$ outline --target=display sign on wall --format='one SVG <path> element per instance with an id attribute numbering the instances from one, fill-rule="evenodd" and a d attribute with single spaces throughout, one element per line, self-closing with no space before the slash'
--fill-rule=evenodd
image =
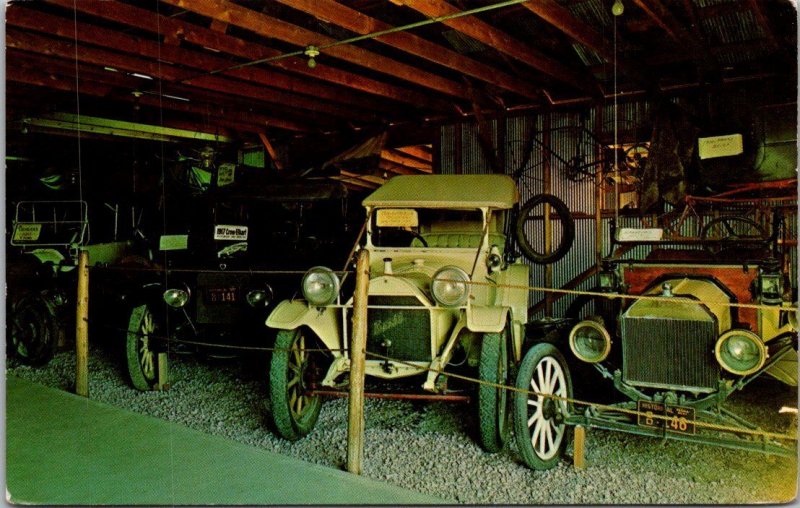
<path id="1" fill-rule="evenodd" d="M 702 138 L 698 138 L 698 154 L 701 160 L 705 159 L 728 156 L 738 155 L 743 153 L 743 140 L 741 134 L 732 134 L 728 135 Z"/>

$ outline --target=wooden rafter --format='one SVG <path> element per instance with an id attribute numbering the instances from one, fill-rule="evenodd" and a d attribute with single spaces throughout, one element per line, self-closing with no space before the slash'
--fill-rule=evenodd
<path id="1" fill-rule="evenodd" d="M 565 7 L 563 7 L 554 0 L 538 0 L 534 2 L 527 2 L 521 5 L 548 23 L 565 34 L 571 39 L 596 52 L 608 62 L 616 62 L 619 70 L 642 84 L 649 85 L 651 80 L 645 77 L 640 71 L 619 58 L 614 51 L 613 44 L 606 40 L 599 32 L 589 25 L 578 19 Z"/>
<path id="2" fill-rule="evenodd" d="M 72 0 L 46 0 L 50 3 L 69 9 L 77 8 L 81 12 L 128 25 L 155 33 L 160 32 L 167 38 L 186 41 L 190 43 L 251 61 L 277 56 L 281 53 L 276 50 L 174 18 L 155 14 L 144 9 L 116 2 L 113 9 L 109 8 L 109 0 L 83 0 L 77 3 Z M 304 59 L 293 57 L 270 62 L 270 65 L 296 74 L 347 87 L 353 90 L 417 106 L 443 111 L 451 109 L 444 101 L 439 102 L 422 93 L 409 89 L 386 83 L 328 66 L 321 62 L 313 69 L 308 68 Z"/>
<path id="3" fill-rule="evenodd" d="M 109 66 L 132 73 L 142 73 L 171 82 L 186 82 L 203 89 L 224 93 L 234 93 L 267 103 L 307 110 L 316 114 L 322 113 L 341 118 L 351 118 L 358 117 L 359 113 L 352 109 L 290 94 L 281 91 L 214 76 L 192 78 L 195 74 L 190 71 L 163 63 L 122 54 L 96 47 L 80 46 L 78 52 L 73 41 L 65 39 L 61 40 L 21 31 L 12 27 L 14 23 L 9 15 L 6 41 L 8 47 L 71 59 L 103 66 Z M 84 32 L 78 36 L 78 40 L 95 39 L 98 31 L 90 32 Z M 363 115 L 362 120 L 368 120 L 372 118 Z"/>
<path id="4" fill-rule="evenodd" d="M 408 32 L 395 32 L 374 39 L 385 44 L 480 80 L 529 98 L 539 98 L 539 94 L 527 82 L 510 75 L 498 69 L 482 63 Z M 333 23 L 361 35 L 387 30 L 392 26 L 333 0 L 275 0 L 288 6 Z"/>
<path id="5" fill-rule="evenodd" d="M 759 0 L 746 0 L 758 24 L 761 28 L 765 35 L 765 37 L 768 42 L 770 49 L 775 50 L 778 46 L 777 41 L 770 27 L 770 24 L 763 12 Z"/>
<path id="6" fill-rule="evenodd" d="M 150 107 L 168 110 L 209 116 L 214 115 L 214 123 L 239 130 L 256 132 L 267 123 L 270 127 L 299 132 L 307 131 L 309 127 L 286 119 L 261 115 L 247 111 L 176 101 L 164 100 L 158 97 L 150 95 L 143 95 L 137 98 L 131 95 L 124 96 L 114 96 L 114 99 L 132 103 L 136 102 Z M 62 76 L 21 65 L 13 65 L 8 68 L 6 78 L 8 82 L 17 83 L 33 86 L 39 86 L 57 90 L 102 98 L 108 98 L 113 95 L 116 87 L 108 84 L 85 79 L 81 79 L 80 84 L 76 83 L 75 78 Z M 198 130 L 208 127 L 200 123 L 196 123 Z M 74 95 L 69 97 L 74 100 Z"/>
<path id="7" fill-rule="evenodd" d="M 127 49 L 129 53 L 137 54 L 142 57 L 160 60 L 159 67 L 166 66 L 165 62 L 173 62 L 171 68 L 177 70 L 179 66 L 194 69 L 198 72 L 183 72 L 177 80 L 186 81 L 202 73 L 229 65 L 229 60 L 178 47 L 160 45 L 156 42 L 135 37 L 84 23 L 77 23 L 74 28 L 63 22 L 63 18 L 42 13 L 22 7 L 8 13 L 7 22 L 11 25 L 50 34 L 69 39 L 77 38 L 79 42 L 101 46 Z M 362 108 L 364 107 L 380 111 L 387 106 L 383 103 L 364 97 L 355 97 L 343 91 L 284 74 L 263 69 L 249 68 L 230 71 L 227 76 L 275 89 L 274 98 L 284 104 L 293 104 L 297 107 L 314 110 L 318 106 L 327 107 L 326 103 L 301 97 L 305 95 L 347 105 L 355 118 L 363 120 L 373 120 Z M 227 83 L 227 86 L 236 86 L 227 80 L 220 82 L 221 76 L 205 76 L 201 75 L 198 79 L 211 83 Z M 333 108 L 324 112 L 340 117 L 346 110 Z"/>
<path id="8" fill-rule="evenodd" d="M 433 158 L 432 151 L 429 147 L 425 146 L 409 146 L 405 147 L 399 147 L 394 149 L 405 154 L 426 162 L 429 164 L 432 162 Z"/>
<path id="9" fill-rule="evenodd" d="M 593 94 L 598 91 L 596 87 L 592 85 L 593 77 L 569 68 L 535 49 L 515 39 L 508 34 L 471 15 L 442 22 L 446 25 L 526 64 L 561 82 Z M 402 4 L 407 6 L 429 17 L 437 17 L 456 13 L 461 11 L 443 0 L 402 0 Z"/>
<path id="10" fill-rule="evenodd" d="M 243 7 L 226 0 L 209 0 L 202 2 L 190 0 L 161 0 L 167 3 L 250 30 L 262 36 L 280 40 L 303 48 L 309 45 L 320 45 L 337 42 L 332 38 Z M 446 95 L 463 99 L 467 98 L 465 87 L 461 84 L 424 70 L 368 51 L 352 45 L 341 45 L 328 48 L 320 59 L 330 56 L 338 58 L 383 74 L 388 74 L 397 78 Z"/>
<path id="11" fill-rule="evenodd" d="M 697 38 L 696 34 L 689 30 L 673 16 L 670 10 L 659 0 L 633 0 L 636 5 L 643 10 L 654 23 L 662 28 L 678 47 L 687 49 L 698 68 L 701 73 L 714 72 L 717 67 L 701 40 Z"/>
<path id="12" fill-rule="evenodd" d="M 277 153 L 272 144 L 267 136 L 265 132 L 259 132 L 258 135 L 268 155 L 269 155 L 275 166 L 279 171 L 283 170 L 283 165 Z"/>

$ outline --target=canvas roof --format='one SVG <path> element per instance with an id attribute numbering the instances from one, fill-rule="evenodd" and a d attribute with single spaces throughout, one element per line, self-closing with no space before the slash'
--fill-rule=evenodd
<path id="1" fill-rule="evenodd" d="M 410 207 L 449 208 L 465 206 L 478 208 L 485 207 L 503 209 L 511 208 L 520 198 L 514 181 L 507 175 L 491 174 L 493 175 L 406 175 L 394 177 L 367 197 L 363 202 L 363 206 L 384 207 Z"/>

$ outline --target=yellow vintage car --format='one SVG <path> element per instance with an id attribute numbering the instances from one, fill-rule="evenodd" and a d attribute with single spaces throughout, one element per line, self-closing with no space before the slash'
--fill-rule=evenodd
<path id="1" fill-rule="evenodd" d="M 419 393 L 447 394 L 447 378 L 439 373 L 446 367 L 467 369 L 479 378 L 492 383 L 508 384 L 509 368 L 519 362 L 527 319 L 529 267 L 506 256 L 510 214 L 520 198 L 514 181 L 506 175 L 419 175 L 395 177 L 362 201 L 366 211 L 365 236 L 358 248 L 370 251 L 370 277 L 368 289 L 368 326 L 366 375 L 384 380 L 419 377 Z M 302 282 L 303 299 L 282 301 L 265 321 L 268 327 L 279 329 L 271 361 L 269 381 L 272 419 L 280 436 L 294 441 L 313 431 L 321 406 L 319 389 L 336 389 L 346 385 L 350 367 L 349 349 L 353 297 L 342 293 L 339 275 L 328 267 L 313 267 L 305 275 Z M 506 390 L 482 384 L 477 390 L 480 443 L 488 451 L 500 451 L 509 433 Z"/>

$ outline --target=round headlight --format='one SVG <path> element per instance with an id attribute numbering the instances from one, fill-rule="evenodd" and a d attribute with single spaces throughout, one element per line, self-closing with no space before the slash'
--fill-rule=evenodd
<path id="1" fill-rule="evenodd" d="M 273 292 L 270 286 L 266 285 L 264 289 L 251 290 L 247 293 L 246 298 L 247 303 L 252 307 L 266 307 L 271 301 L 273 296 Z"/>
<path id="2" fill-rule="evenodd" d="M 469 294 L 469 289 L 468 284 L 470 280 L 468 274 L 460 268 L 453 266 L 446 266 L 437 271 L 434 275 L 431 285 L 431 291 L 435 300 L 442 306 L 453 307 L 464 305 L 467 301 Z"/>
<path id="3" fill-rule="evenodd" d="M 729 372 L 741 376 L 750 374 L 760 369 L 765 363 L 767 356 L 766 347 L 756 334 L 748 330 L 730 330 L 719 337 L 715 347 L 715 356 L 720 365 Z"/>
<path id="4" fill-rule="evenodd" d="M 575 356 L 582 361 L 590 363 L 597 363 L 606 359 L 611 349 L 611 336 L 601 323 L 593 320 L 586 320 L 580 322 L 573 327 L 569 335 L 569 346 Z"/>
<path id="5" fill-rule="evenodd" d="M 190 297 L 190 293 L 188 288 L 169 288 L 163 294 L 163 300 L 169 305 L 175 308 L 180 308 L 186 305 Z"/>
<path id="6" fill-rule="evenodd" d="M 328 268 L 318 266 L 310 269 L 304 276 L 302 282 L 302 289 L 305 299 L 311 304 L 317 306 L 329 305 L 335 301 L 339 291 L 339 280 L 335 273 Z"/>

